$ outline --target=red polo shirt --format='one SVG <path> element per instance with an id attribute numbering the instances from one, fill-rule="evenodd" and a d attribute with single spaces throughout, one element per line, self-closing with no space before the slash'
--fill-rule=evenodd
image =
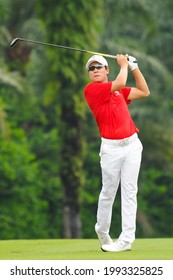
<path id="1" fill-rule="evenodd" d="M 84 92 L 85 98 L 96 120 L 97 124 L 99 128 L 100 136 L 104 138 L 111 139 L 123 139 L 129 137 L 135 133 L 140 131 L 135 125 L 131 117 L 127 106 L 132 102 L 127 99 L 131 89 L 127 87 L 117 91 L 111 93 L 111 88 L 112 82 L 102 83 L 92 82 L 85 87 Z"/>

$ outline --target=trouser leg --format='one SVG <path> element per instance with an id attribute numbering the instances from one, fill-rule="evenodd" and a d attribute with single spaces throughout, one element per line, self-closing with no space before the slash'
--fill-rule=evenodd
<path id="1" fill-rule="evenodd" d="M 113 204 L 118 188 L 120 180 L 120 175 L 122 163 L 122 158 L 120 149 L 114 148 L 109 145 L 109 146 L 104 145 L 104 146 L 105 147 L 101 146 L 101 154 L 100 152 L 101 160 L 102 182 L 102 189 L 99 196 L 97 215 L 97 222 L 96 227 L 98 232 L 105 234 L 108 234 L 110 229 L 112 214 L 112 210 Z"/>
<path id="2" fill-rule="evenodd" d="M 136 223 L 137 201 L 138 181 L 138 177 L 140 168 L 142 151 L 142 145 L 139 139 L 136 139 L 136 141 L 129 145 L 125 147 L 125 153 L 124 162 L 122 166 L 121 177 L 121 202 L 122 224 L 122 231 L 119 237 L 119 239 L 132 243 L 135 239 Z"/>

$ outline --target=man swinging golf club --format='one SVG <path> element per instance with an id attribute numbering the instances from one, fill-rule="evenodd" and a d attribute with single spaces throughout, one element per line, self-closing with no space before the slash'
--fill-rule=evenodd
<path id="1" fill-rule="evenodd" d="M 99 129 L 101 139 L 100 156 L 100 160 L 102 175 L 102 188 L 99 196 L 97 214 L 97 221 L 95 226 L 95 230 L 98 236 L 103 251 L 116 252 L 130 250 L 135 239 L 137 202 L 138 178 L 140 168 L 142 152 L 143 147 L 138 137 L 139 130 L 135 125 L 129 112 L 128 107 L 131 101 L 149 96 L 150 92 L 144 77 L 138 67 L 136 58 L 126 55 L 116 54 L 116 60 L 120 68 L 119 72 L 114 81 L 108 81 L 108 75 L 110 71 L 107 61 L 103 56 L 97 55 L 92 56 L 88 61 L 86 65 L 91 82 L 85 87 L 84 92 L 85 98 L 94 116 Z M 122 230 L 116 242 L 113 242 L 109 234 L 112 216 L 112 209 L 118 188 L 120 183 L 121 189 L 121 208 Z M 129 66 L 135 81 L 136 87 L 126 87 Z"/>

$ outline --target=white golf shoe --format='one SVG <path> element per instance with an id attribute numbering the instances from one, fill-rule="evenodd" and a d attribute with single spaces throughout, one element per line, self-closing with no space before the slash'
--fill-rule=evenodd
<path id="1" fill-rule="evenodd" d="M 95 225 L 95 230 L 96 232 L 101 245 L 103 246 L 104 245 L 109 245 L 113 244 L 113 241 L 109 235 L 110 234 L 106 234 L 100 233 L 97 231 L 97 225 Z"/>
<path id="2" fill-rule="evenodd" d="M 131 250 L 131 243 L 120 240 L 117 240 L 117 241 L 111 244 L 106 244 L 102 245 L 101 249 L 106 252 L 114 252 L 129 251 Z"/>
<path id="3" fill-rule="evenodd" d="M 98 238 L 102 246 L 109 246 L 113 244 L 113 242 L 111 238 L 108 234 L 106 235 L 97 234 L 98 236 Z"/>

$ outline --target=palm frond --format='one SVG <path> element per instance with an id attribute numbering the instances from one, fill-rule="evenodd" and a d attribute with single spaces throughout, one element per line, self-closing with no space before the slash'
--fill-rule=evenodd
<path id="1" fill-rule="evenodd" d="M 0 68 L 0 84 L 12 87 L 16 89 L 19 93 L 24 94 L 25 92 L 25 87 L 24 82 L 20 74 L 16 71 L 11 72 L 4 68 Z"/>

